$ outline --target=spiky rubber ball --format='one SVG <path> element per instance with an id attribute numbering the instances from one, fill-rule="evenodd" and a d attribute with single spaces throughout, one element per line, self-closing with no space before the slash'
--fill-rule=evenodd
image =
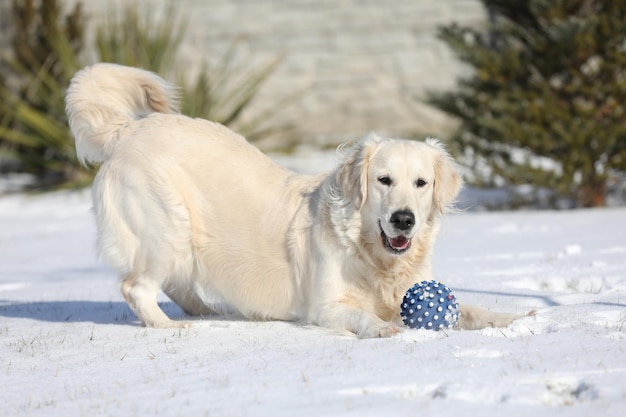
<path id="1" fill-rule="evenodd" d="M 460 315 L 459 306 L 454 295 L 448 287 L 441 283 L 433 280 L 417 283 L 410 289 L 406 292 L 401 305 L 401 316 L 405 325 L 411 328 L 418 329 L 440 330 L 454 327 L 458 320 Z"/>

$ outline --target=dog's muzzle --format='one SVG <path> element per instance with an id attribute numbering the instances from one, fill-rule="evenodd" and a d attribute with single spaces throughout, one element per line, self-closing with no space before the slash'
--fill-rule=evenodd
<path id="1" fill-rule="evenodd" d="M 400 254 L 405 252 L 411 247 L 412 239 L 408 236 L 415 225 L 415 216 L 410 210 L 400 210 L 392 213 L 389 222 L 395 231 L 398 232 L 397 236 L 391 237 L 386 234 L 379 221 L 380 232 L 384 247 L 393 254 Z"/>

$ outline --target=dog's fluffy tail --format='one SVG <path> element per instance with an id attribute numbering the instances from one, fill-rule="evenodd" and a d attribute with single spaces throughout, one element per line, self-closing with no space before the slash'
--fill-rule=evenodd
<path id="1" fill-rule="evenodd" d="M 67 91 L 65 103 L 70 128 L 75 138 L 76 150 L 79 161 L 84 165 L 103 162 L 108 158 L 118 139 L 118 130 L 132 121 L 144 117 L 153 112 L 170 113 L 177 113 L 177 102 L 174 88 L 154 73 L 140 69 L 113 64 L 101 63 L 81 70 L 74 76 Z"/>

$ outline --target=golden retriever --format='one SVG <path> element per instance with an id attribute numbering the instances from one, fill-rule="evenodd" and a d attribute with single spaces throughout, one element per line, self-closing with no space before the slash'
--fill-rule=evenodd
<path id="1" fill-rule="evenodd" d="M 429 139 L 424 142 L 385 139 L 372 133 L 347 150 L 337 168 L 329 174 L 314 176 L 298 175 L 279 166 L 243 138 L 222 125 L 177 114 L 174 89 L 157 75 L 144 70 L 111 64 L 97 64 L 77 72 L 66 95 L 67 112 L 79 159 L 85 164 L 101 164 L 92 188 L 101 254 L 120 275 L 123 296 L 144 325 L 159 328 L 188 326 L 187 322 L 171 320 L 156 303 L 160 288 L 189 315 L 210 315 L 223 303 L 251 319 L 300 321 L 363 337 L 387 337 L 401 330 L 400 306 L 403 295 L 415 282 L 431 279 L 431 255 L 440 217 L 456 197 L 463 183 L 453 160 L 437 140 Z M 507 325 L 519 315 L 495 313 L 462 304 L 458 326 L 466 329 Z"/>

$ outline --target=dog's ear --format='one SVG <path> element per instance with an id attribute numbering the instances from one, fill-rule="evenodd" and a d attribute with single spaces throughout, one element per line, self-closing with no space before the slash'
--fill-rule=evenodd
<path id="1" fill-rule="evenodd" d="M 433 204 L 435 208 L 440 214 L 444 214 L 449 206 L 453 204 L 462 186 L 462 177 L 454 160 L 439 140 L 432 138 L 428 138 L 425 143 L 432 148 L 436 153 L 435 172 L 435 176 L 433 192 Z"/>
<path id="2" fill-rule="evenodd" d="M 335 182 L 336 186 L 340 191 L 344 198 L 349 199 L 356 208 L 360 209 L 367 198 L 368 182 L 368 171 L 369 163 L 374 153 L 382 139 L 377 135 L 372 133 L 367 136 L 345 151 L 345 155 L 336 172 Z"/>

